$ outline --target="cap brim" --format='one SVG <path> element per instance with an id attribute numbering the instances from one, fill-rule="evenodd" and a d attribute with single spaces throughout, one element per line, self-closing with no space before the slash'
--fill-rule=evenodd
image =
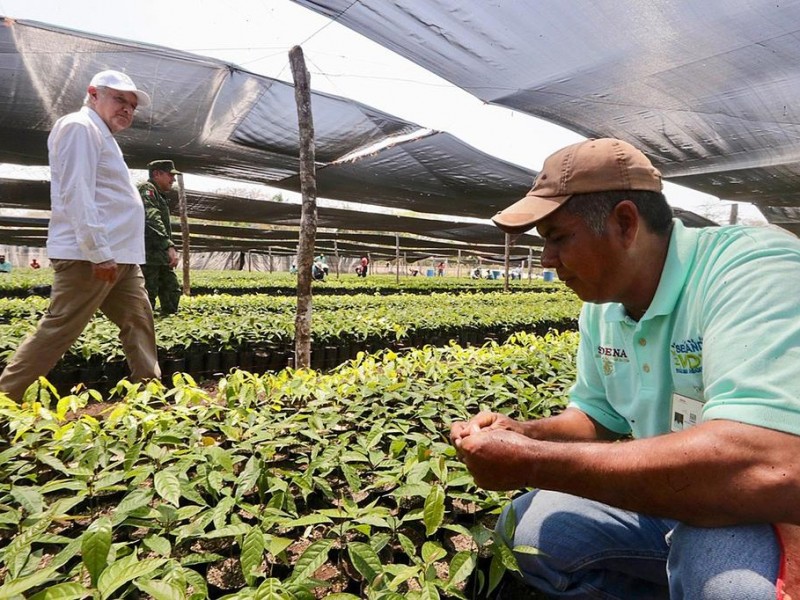
<path id="1" fill-rule="evenodd" d="M 140 90 L 137 90 L 133 92 L 137 97 L 138 101 L 138 108 L 142 108 L 150 106 L 151 102 L 150 96 L 147 93 Z"/>
<path id="2" fill-rule="evenodd" d="M 541 197 L 528 194 L 523 198 L 502 211 L 498 212 L 492 219 L 496 226 L 507 233 L 514 234 L 522 233 L 534 227 L 536 223 L 553 212 L 569 199 L 570 195 L 551 197 Z"/>

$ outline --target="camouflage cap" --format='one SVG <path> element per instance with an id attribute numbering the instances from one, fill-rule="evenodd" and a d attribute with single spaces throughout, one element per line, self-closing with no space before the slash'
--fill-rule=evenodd
<path id="1" fill-rule="evenodd" d="M 174 174 L 181 174 L 177 169 L 176 171 L 174 164 L 172 160 L 156 160 L 151 162 L 147 165 L 149 171 L 158 170 Z"/>

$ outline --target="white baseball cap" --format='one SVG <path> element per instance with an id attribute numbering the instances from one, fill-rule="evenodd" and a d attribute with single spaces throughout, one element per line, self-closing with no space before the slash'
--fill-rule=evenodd
<path id="1" fill-rule="evenodd" d="M 119 71 L 113 70 L 104 70 L 94 75 L 89 85 L 96 87 L 107 87 L 115 90 L 134 93 L 137 97 L 139 107 L 146 107 L 150 105 L 151 101 L 149 96 L 146 92 L 139 90 L 129 76 Z"/>

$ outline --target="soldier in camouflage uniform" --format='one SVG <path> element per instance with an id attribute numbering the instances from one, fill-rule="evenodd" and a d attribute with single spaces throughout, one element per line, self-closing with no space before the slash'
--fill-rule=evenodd
<path id="1" fill-rule="evenodd" d="M 138 187 L 145 209 L 145 241 L 146 263 L 141 267 L 145 280 L 145 284 L 151 305 L 155 308 L 156 297 L 160 302 L 161 314 L 172 314 L 177 312 L 180 299 L 181 291 L 176 274 L 174 270 L 178 263 L 178 255 L 172 239 L 168 199 L 163 195 L 174 186 L 175 174 L 179 174 L 171 160 L 157 160 L 148 164 L 149 180 Z"/>

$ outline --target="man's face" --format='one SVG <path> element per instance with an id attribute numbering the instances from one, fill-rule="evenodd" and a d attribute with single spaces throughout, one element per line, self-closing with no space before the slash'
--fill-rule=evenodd
<path id="1" fill-rule="evenodd" d="M 555 269 L 559 278 L 584 301 L 595 303 L 620 301 L 619 272 L 623 257 L 620 244 L 613 234 L 614 228 L 608 228 L 606 233 L 598 235 L 586 225 L 582 218 L 561 210 L 557 210 L 537 223 L 537 231 L 545 241 L 540 263 L 545 268 Z"/>
<path id="2" fill-rule="evenodd" d="M 113 134 L 128 128 L 132 124 L 133 116 L 138 104 L 137 96 L 133 93 L 116 90 L 108 88 L 89 86 L 88 90 L 91 100 L 90 105 L 106 124 Z"/>
<path id="3" fill-rule="evenodd" d="M 158 170 L 154 170 L 151 178 L 160 191 L 165 192 L 169 191 L 172 187 L 175 181 L 175 175 L 167 171 Z"/>
<path id="4" fill-rule="evenodd" d="M 5 261 L 5 256 L 1 255 L 0 256 L 0 263 L 4 263 Z"/>

